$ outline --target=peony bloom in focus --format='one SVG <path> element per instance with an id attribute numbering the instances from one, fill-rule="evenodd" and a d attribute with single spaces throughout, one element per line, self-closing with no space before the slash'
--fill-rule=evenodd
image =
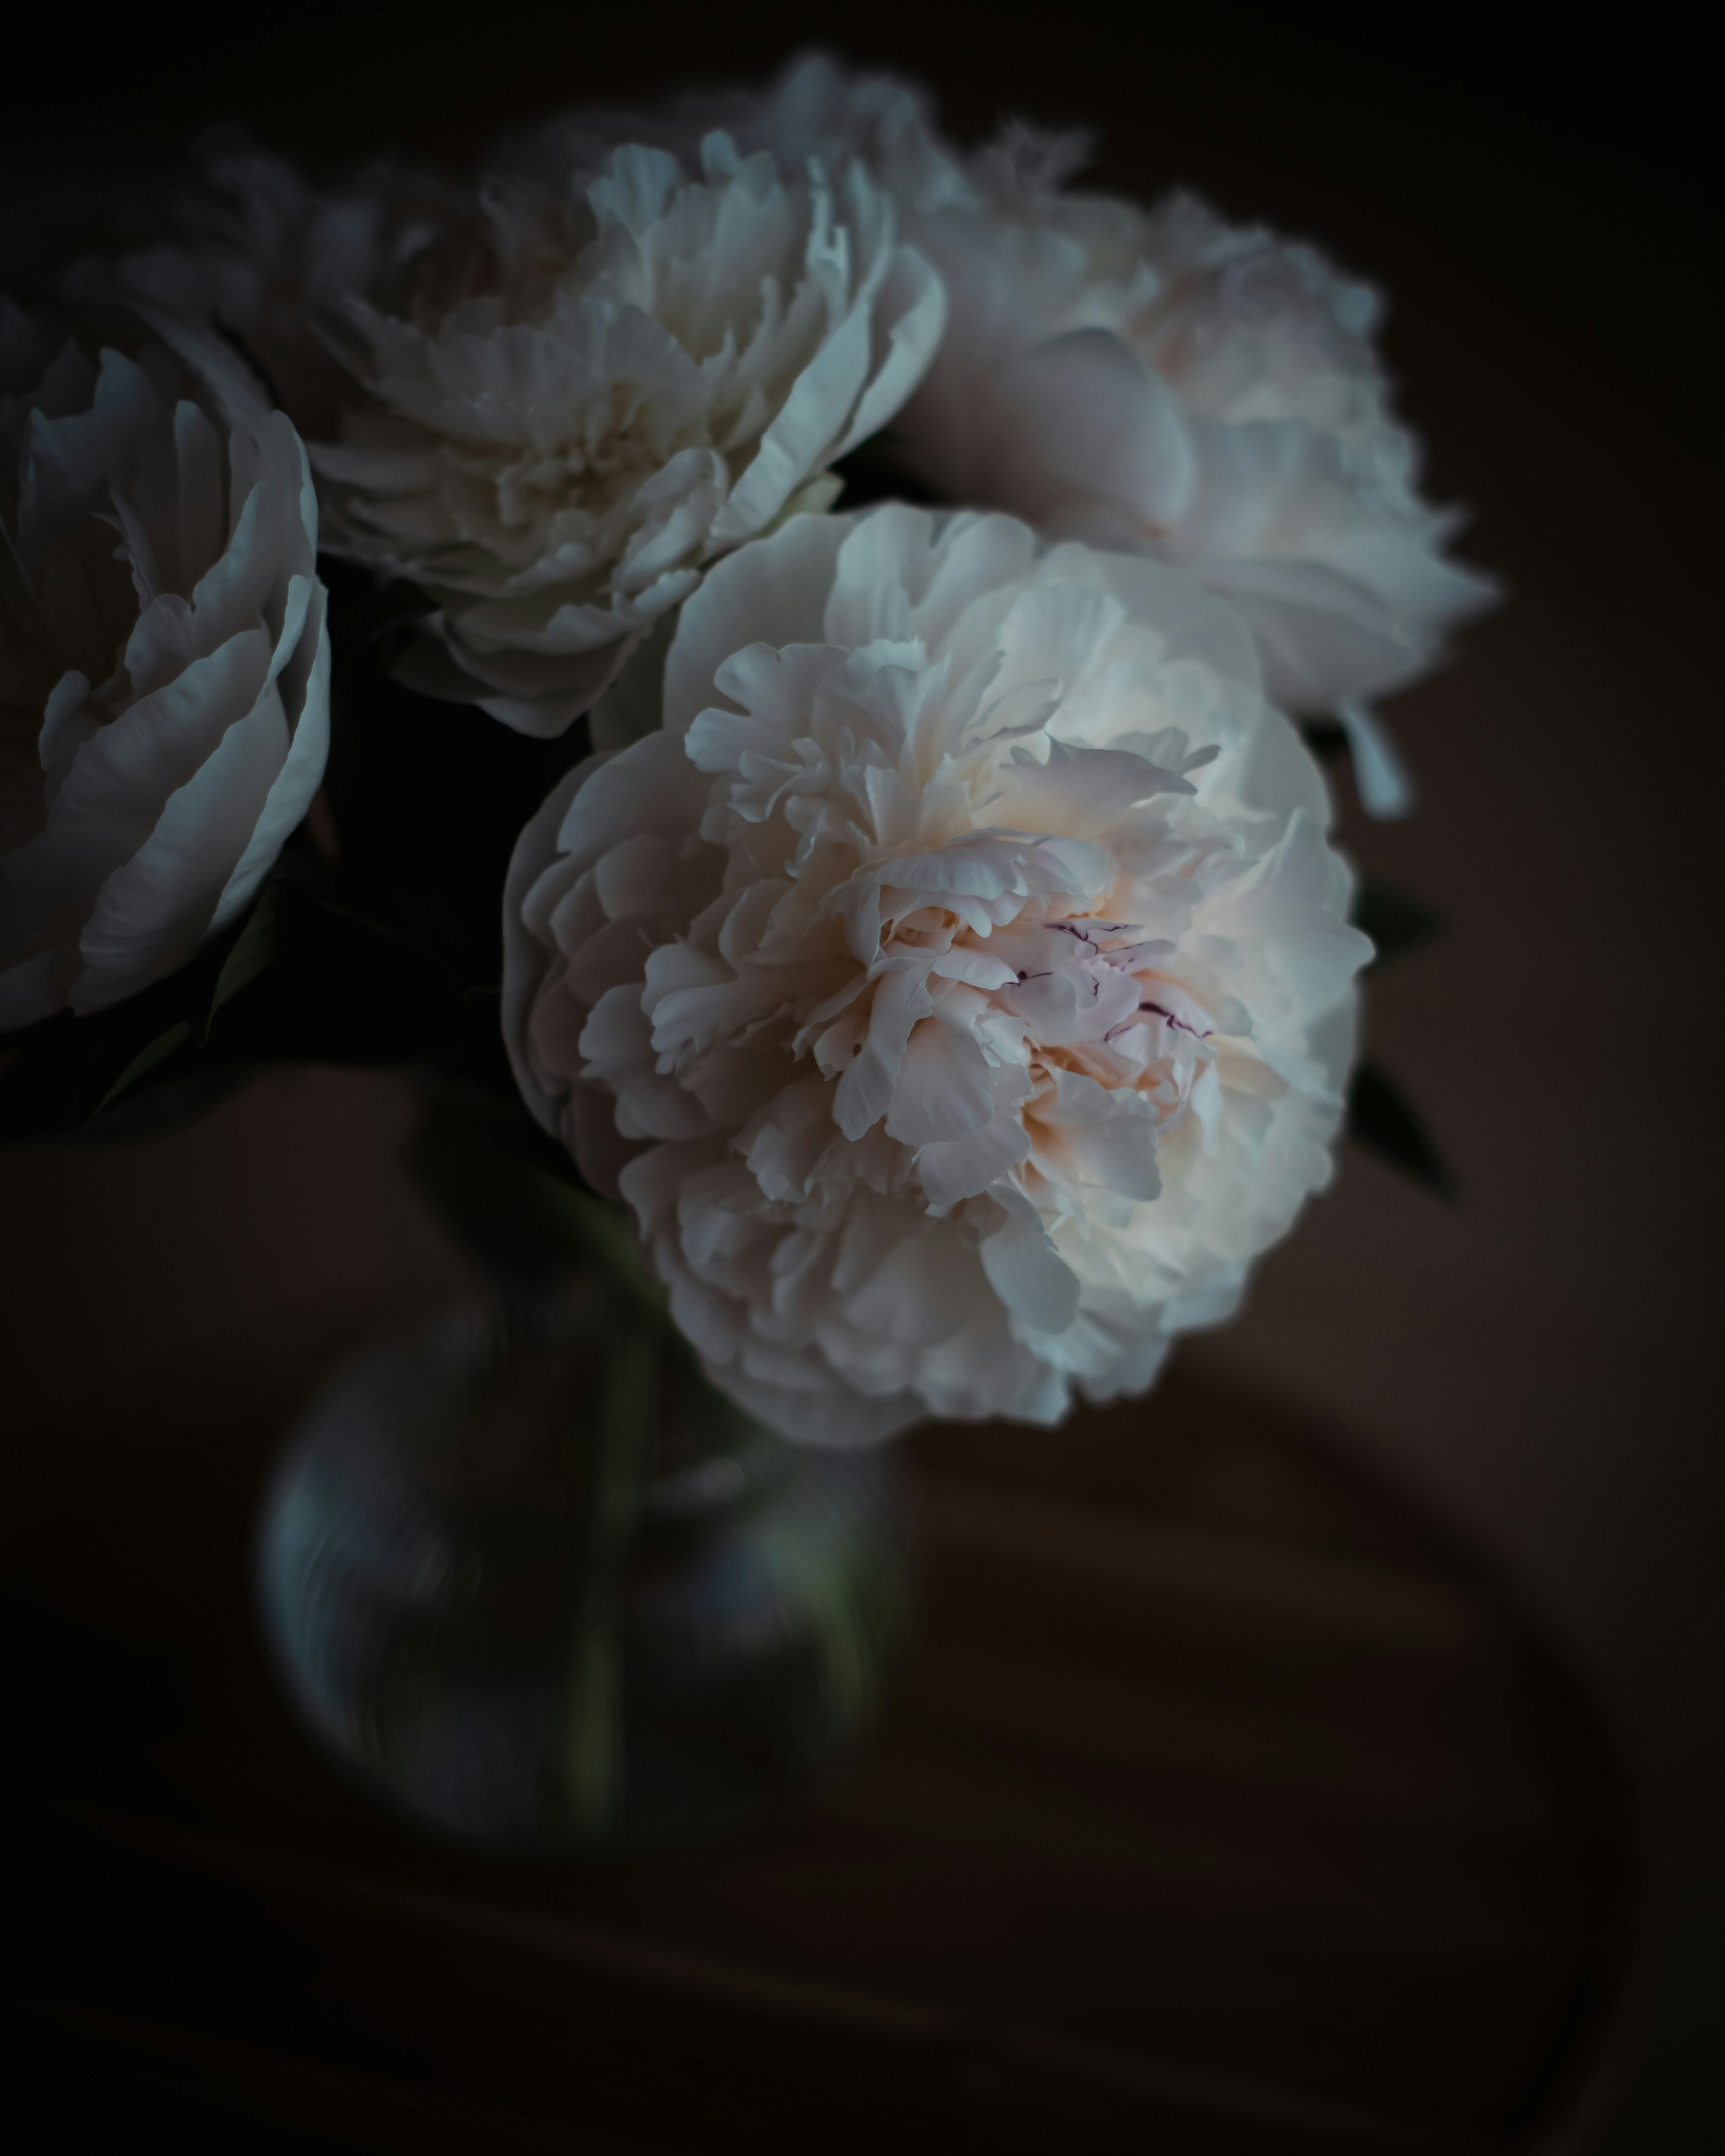
<path id="1" fill-rule="evenodd" d="M 160 317 L 131 350 L 103 349 L 97 357 L 0 302 L 0 515 L 8 568 L 0 584 L 0 1030 L 25 1025 L 64 1008 L 96 1011 L 175 970 L 247 906 L 310 803 L 327 756 L 329 650 L 323 588 L 316 578 L 317 511 L 305 450 L 290 420 L 268 408 L 226 350 Z"/>
<path id="2" fill-rule="evenodd" d="M 494 176 L 465 218 L 399 233 L 323 318 L 357 387 L 339 444 L 315 446 L 331 549 L 419 586 L 435 603 L 398 670 L 412 687 L 482 707 L 523 732 L 554 735 L 592 704 L 637 644 L 695 588 L 706 564 L 801 507 L 833 498 L 823 472 L 895 415 L 927 367 L 945 321 L 942 285 L 922 258 L 896 239 L 893 205 L 856 162 L 788 168 L 711 133 L 685 163 L 665 149 L 627 143 L 552 185 Z"/>
<path id="3" fill-rule="evenodd" d="M 628 1199 L 680 1322 L 721 1387 L 775 1426 L 816 1442 L 877 1440 L 928 1414 L 1056 1420 L 1078 1390 L 1101 1400 L 1145 1386 L 1177 1332 L 1229 1315 L 1251 1265 L 1327 1178 L 1354 1029 L 1354 974 L 1371 947 L 1345 921 L 1349 876 L 1326 842 L 1323 783 L 1294 728 L 1264 701 L 1247 633 L 1186 573 L 1149 558 L 1045 542 L 1013 518 L 887 506 L 859 516 L 808 516 L 721 562 L 684 608 L 660 679 L 644 655 L 614 700 L 660 721 L 626 747 L 588 758 L 558 786 L 518 843 L 506 898 L 505 1033 L 524 1097 L 596 1187 Z"/>

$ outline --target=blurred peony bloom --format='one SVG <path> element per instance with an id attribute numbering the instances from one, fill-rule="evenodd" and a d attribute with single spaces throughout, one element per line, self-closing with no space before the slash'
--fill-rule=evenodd
<path id="1" fill-rule="evenodd" d="M 572 108 L 511 135 L 492 153 L 491 169 L 561 187 L 571 172 L 593 170 L 617 147 L 633 141 L 666 150 L 692 166 L 706 135 L 722 131 L 746 156 L 765 151 L 787 170 L 800 169 L 813 157 L 829 164 L 859 159 L 904 211 L 922 214 L 951 206 L 979 208 L 980 199 L 959 158 L 938 136 L 932 96 L 920 86 L 891 76 L 848 74 L 830 55 L 817 50 L 794 56 L 766 88 L 704 88 L 676 92 L 646 108 Z"/>
<path id="2" fill-rule="evenodd" d="M 424 247 L 430 234 L 470 213 L 468 195 L 438 177 L 381 162 L 369 165 L 339 190 L 321 195 L 297 167 L 233 127 L 210 130 L 193 148 L 187 183 L 141 213 L 149 237 L 127 253 L 76 260 L 60 278 L 61 295 L 75 305 L 116 301 L 158 309 L 183 321 L 208 321 L 241 346 L 280 404 L 306 439 L 334 434 L 355 392 L 352 377 L 320 331 L 321 316 L 375 274 L 377 263 Z"/>
<path id="3" fill-rule="evenodd" d="M 1349 735 L 1363 799 L 1376 814 L 1401 813 L 1412 790 L 1368 702 L 1419 679 L 1438 659 L 1445 631 L 1491 603 L 1492 582 L 1445 558 L 1460 515 L 1431 508 L 1419 495 L 1417 443 L 1391 416 L 1388 383 L 1373 343 L 1382 304 L 1369 286 L 1343 276 L 1313 248 L 1224 223 L 1191 195 L 1172 195 L 1153 209 L 1065 189 L 1086 142 L 1011 126 L 983 154 L 967 157 L 941 141 L 926 94 L 892 78 L 845 73 L 819 54 L 798 59 L 765 90 L 670 103 L 652 121 L 667 140 L 720 113 L 739 141 L 786 156 L 842 142 L 896 198 L 906 234 L 947 280 L 951 322 L 937 359 L 888 439 L 896 469 L 941 501 L 1000 506 L 1050 532 L 1182 561 L 1251 621 L 1271 695 L 1285 710 L 1340 718 Z"/>
<path id="4" fill-rule="evenodd" d="M 155 242 L 118 259 L 78 264 L 64 288 L 79 299 L 116 295 L 212 319 L 238 336 L 290 414 L 313 443 L 329 550 L 419 588 L 432 603 L 398 670 L 416 690 L 481 707 L 526 733 L 555 735 L 590 706 L 638 643 L 696 587 L 705 564 L 796 510 L 830 502 L 839 489 L 824 469 L 890 421 L 922 378 L 945 323 L 940 280 L 896 235 L 893 200 L 855 160 L 740 151 L 712 127 L 633 133 L 627 116 L 547 130 L 534 153 L 498 166 L 477 192 L 384 164 L 320 197 L 288 163 L 239 139 L 215 136 Z"/>
<path id="5" fill-rule="evenodd" d="M 329 650 L 323 588 L 315 574 L 318 516 L 305 449 L 287 417 L 270 408 L 226 350 L 159 316 L 130 351 L 103 349 L 96 359 L 1 302 L 0 308 L 0 1029 L 27 1024 L 63 1008 L 96 1011 L 174 970 L 247 906 L 312 799 L 327 755 Z"/>
<path id="6" fill-rule="evenodd" d="M 475 704 L 525 733 L 558 734 L 598 696 L 637 644 L 696 587 L 706 563 L 794 512 L 838 494 L 823 470 L 894 416 L 927 367 L 944 322 L 944 292 L 925 260 L 896 240 L 892 205 L 858 164 L 788 172 L 711 133 L 688 167 L 664 149 L 625 144 L 555 187 L 495 176 L 460 215 L 413 223 L 375 217 L 371 259 L 362 259 L 356 215 L 340 227 L 341 263 L 317 262 L 305 285 L 354 387 L 338 443 L 313 445 L 331 551 L 420 587 L 435 603 L 398 668 L 412 689 Z"/>
<path id="7" fill-rule="evenodd" d="M 968 167 L 980 207 L 947 208 L 909 223 L 949 282 L 952 326 L 936 364 L 895 433 L 898 465 L 940 497 L 994 503 L 1054 531 L 1181 561 L 1251 622 L 1271 697 L 1291 711 L 1339 716 L 1350 732 L 1367 804 L 1388 814 L 1407 805 L 1390 751 L 1365 711 L 1366 701 L 1410 684 L 1432 667 L 1446 631 L 1492 601 L 1492 582 L 1445 558 L 1460 513 L 1431 508 L 1418 494 L 1418 444 L 1390 414 L 1388 383 L 1373 342 L 1382 305 L 1370 287 L 1341 276 L 1317 250 L 1257 228 L 1230 228 L 1194 197 L 1174 194 L 1146 214 L 1128 203 L 1064 191 L 1060 182 L 1083 148 L 1015 129 Z"/>
<path id="8" fill-rule="evenodd" d="M 719 563 L 683 609 L 660 674 L 644 653 L 608 701 L 608 738 L 656 721 L 627 747 L 588 758 L 557 787 L 518 843 L 506 896 L 505 1034 L 523 1096 L 595 1185 L 629 1202 L 679 1322 L 721 1386 L 778 1429 L 813 1442 L 869 1442 L 929 1414 L 1057 1420 L 1078 1390 L 1102 1400 L 1147 1384 L 1176 1333 L 1230 1315 L 1255 1259 L 1327 1179 L 1353 1035 L 1356 972 L 1371 947 L 1345 921 L 1350 879 L 1326 840 L 1323 781 L 1293 726 L 1266 703 L 1245 629 L 1183 572 L 1148 558 L 1044 542 L 1015 519 L 886 506 L 859 516 L 808 516 Z"/>
<path id="9" fill-rule="evenodd" d="M 314 446 L 331 550 L 418 585 L 435 603 L 398 670 L 410 685 L 434 696 L 473 701 L 521 732 L 554 735 L 592 704 L 636 644 L 696 587 L 706 564 L 799 509 L 830 501 L 838 487 L 822 473 L 896 413 L 929 363 L 945 321 L 942 286 L 922 258 L 896 240 L 892 203 L 855 163 L 786 171 L 765 153 L 746 157 L 714 132 L 687 165 L 665 149 L 625 144 L 556 187 L 494 176 L 465 219 L 397 235 L 325 315 L 328 333 L 364 393 L 347 411 L 340 444 Z"/>

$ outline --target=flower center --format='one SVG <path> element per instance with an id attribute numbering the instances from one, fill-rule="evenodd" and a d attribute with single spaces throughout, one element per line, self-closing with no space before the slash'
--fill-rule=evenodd
<path id="1" fill-rule="evenodd" d="M 605 398 L 586 414 L 577 435 L 554 449 L 533 449 L 499 465 L 492 474 L 498 519 L 504 529 L 551 536 L 557 518 L 571 511 L 602 517 L 633 496 L 678 450 L 706 445 L 706 429 L 696 421 L 673 429 L 655 423 L 639 391 L 625 384 L 612 384 Z"/>
<path id="2" fill-rule="evenodd" d="M 976 947 L 1013 966 L 1015 978 L 993 992 L 995 1007 L 1020 1021 L 1031 1071 L 1061 1069 L 1090 1078 L 1106 1089 L 1147 1091 L 1171 1108 L 1184 1097 L 1209 1052 L 1204 1045 L 1216 1030 L 1210 1014 L 1193 993 L 1165 971 L 1174 953 L 1171 942 L 1146 938 L 1138 925 L 1088 915 L 1015 922 Z"/>

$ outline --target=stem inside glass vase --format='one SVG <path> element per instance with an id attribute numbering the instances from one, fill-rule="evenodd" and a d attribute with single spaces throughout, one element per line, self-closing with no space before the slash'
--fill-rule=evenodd
<path id="1" fill-rule="evenodd" d="M 787 1444 L 714 1388 L 670 1319 L 665 1292 L 641 1264 L 622 1214 L 497 1145 L 498 1126 L 462 1104 L 432 1098 L 409 1158 L 426 1194 L 495 1285 L 495 1310 L 372 1356 L 340 1381 L 306 1417 L 279 1474 L 263 1519 L 259 1575 L 267 1630 L 300 1710 L 324 1743 L 378 1792 L 429 1825 L 487 1845 L 608 1849 L 713 1831 L 798 1785 L 850 1748 L 875 1712 L 906 1621 L 908 1554 L 892 1461 L 886 1453 L 840 1453 Z"/>

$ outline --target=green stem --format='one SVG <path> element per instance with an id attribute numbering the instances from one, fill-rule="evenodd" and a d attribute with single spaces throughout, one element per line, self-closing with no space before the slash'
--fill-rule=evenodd
<path id="1" fill-rule="evenodd" d="M 648 1314 L 620 1311 L 607 1340 L 588 1497 L 588 1540 L 574 1611 L 576 1635 L 563 1768 L 570 1810 L 596 1839 L 605 1835 L 621 1810 L 624 1798 L 622 1611 L 644 1441 L 657 1419 L 662 1329 Z"/>
<path id="2" fill-rule="evenodd" d="M 508 1321 L 530 1338 L 578 1280 L 600 1291 L 604 1303 L 591 1336 L 597 1380 L 594 1412 L 572 1431 L 583 1455 L 585 1535 L 568 1604 L 575 1649 L 569 1661 L 564 1740 L 557 1765 L 567 1811 L 595 1841 L 609 1833 L 624 1801 L 622 1615 L 640 1481 L 659 1417 L 662 1366 L 675 1340 L 663 1291 L 638 1255 L 624 1211 L 583 1193 L 492 1142 L 496 1127 L 482 1115 L 432 1097 L 412 1142 L 408 1163 L 423 1192 L 495 1288 Z"/>
<path id="3" fill-rule="evenodd" d="M 494 1142 L 494 1127 L 485 1117 L 434 1099 L 429 1101 L 408 1151 L 408 1164 L 416 1181 L 449 1229 L 507 1303 L 531 1303 L 583 1275 L 664 1322 L 665 1292 L 648 1270 L 635 1246 L 624 1209 L 583 1192 Z"/>

